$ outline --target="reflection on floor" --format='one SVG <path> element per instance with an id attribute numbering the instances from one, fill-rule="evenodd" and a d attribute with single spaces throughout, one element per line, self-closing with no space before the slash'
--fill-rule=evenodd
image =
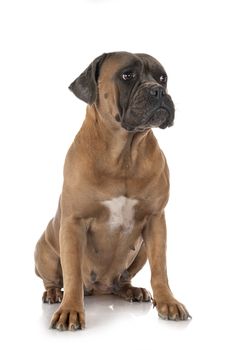
<path id="1" fill-rule="evenodd" d="M 86 326 L 86 328 L 102 327 L 111 323 L 115 324 L 114 323 L 122 318 L 126 320 L 135 317 L 143 316 L 149 312 L 152 308 L 152 302 L 128 302 L 116 296 L 110 295 L 102 295 L 100 296 L 91 296 L 85 297 Z M 42 302 L 42 320 L 47 328 L 53 313 L 59 306 L 59 304 L 49 305 Z"/>

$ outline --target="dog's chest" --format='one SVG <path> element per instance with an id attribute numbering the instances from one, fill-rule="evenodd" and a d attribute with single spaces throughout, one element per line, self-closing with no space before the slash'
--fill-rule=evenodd
<path id="1" fill-rule="evenodd" d="M 134 199 L 131 199 L 124 196 L 119 196 L 108 200 L 100 202 L 109 210 L 109 216 L 107 224 L 110 232 L 113 232 L 119 229 L 119 231 L 123 233 L 123 234 L 127 234 L 131 233 L 134 227 L 135 221 L 134 219 L 135 215 L 135 207 L 138 203 L 138 200 Z"/>

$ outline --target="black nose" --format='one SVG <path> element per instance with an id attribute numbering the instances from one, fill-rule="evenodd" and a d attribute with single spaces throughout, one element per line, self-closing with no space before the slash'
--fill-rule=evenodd
<path id="1" fill-rule="evenodd" d="M 151 88 L 150 89 L 150 95 L 153 96 L 154 96 L 159 99 L 159 98 L 163 98 L 161 97 L 165 96 L 166 93 L 164 88 L 159 86 L 155 86 Z"/>

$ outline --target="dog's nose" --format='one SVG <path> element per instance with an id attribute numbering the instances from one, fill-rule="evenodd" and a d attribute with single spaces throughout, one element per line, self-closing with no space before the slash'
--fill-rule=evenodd
<path id="1" fill-rule="evenodd" d="M 153 86 L 155 87 L 150 88 L 150 95 L 153 96 L 154 96 L 159 99 L 160 98 L 162 98 L 166 93 L 163 87 L 157 86 Z"/>

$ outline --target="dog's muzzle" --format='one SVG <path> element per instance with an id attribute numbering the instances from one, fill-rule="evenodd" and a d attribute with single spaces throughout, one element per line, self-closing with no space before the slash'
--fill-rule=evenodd
<path id="1" fill-rule="evenodd" d="M 158 84 L 151 84 L 147 84 L 138 90 L 132 99 L 130 105 L 127 110 L 124 114 L 122 118 L 121 123 L 122 127 L 129 131 L 133 132 L 138 131 L 143 131 L 150 128 L 154 127 L 158 127 L 162 129 L 172 126 L 174 121 L 174 111 L 175 113 L 174 105 L 170 96 L 166 92 L 164 88 Z"/>

